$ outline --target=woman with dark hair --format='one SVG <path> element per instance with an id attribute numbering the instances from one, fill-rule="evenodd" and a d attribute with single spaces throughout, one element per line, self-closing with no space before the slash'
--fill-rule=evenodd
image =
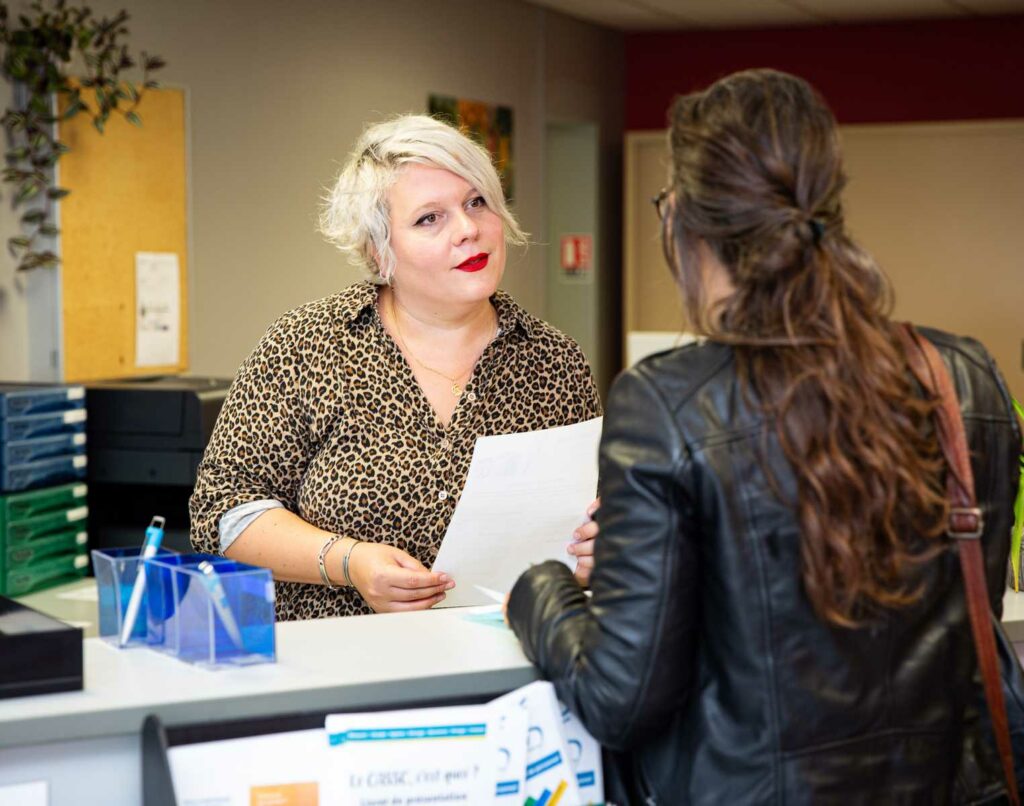
<path id="1" fill-rule="evenodd" d="M 656 199 L 666 254 L 681 286 L 690 320 L 703 342 L 648 358 L 619 377 L 610 395 L 601 448 L 602 501 L 590 599 L 559 563 L 537 565 L 522 576 L 511 593 L 507 617 L 529 656 L 599 741 L 618 753 L 610 799 L 641 803 L 943 803 L 1002 791 L 999 762 L 991 749 L 956 553 L 949 550 L 943 459 L 931 424 L 935 406 L 914 382 L 890 312 L 886 277 L 845 231 L 840 195 L 844 184 L 835 120 L 807 83 L 787 74 L 757 69 L 729 76 L 702 92 L 679 98 L 672 109 L 670 187 Z M 922 329 L 950 367 L 963 412 L 984 526 L 983 541 L 992 610 L 1001 613 L 1020 437 L 1004 383 L 984 347 L 971 340 Z"/>

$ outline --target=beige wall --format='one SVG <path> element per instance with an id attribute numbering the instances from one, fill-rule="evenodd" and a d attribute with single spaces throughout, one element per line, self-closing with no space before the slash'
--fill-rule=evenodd
<path id="1" fill-rule="evenodd" d="M 854 237 L 873 254 L 892 281 L 896 297 L 895 316 L 977 338 L 990 350 L 1017 399 L 1024 397 L 1024 174 L 1024 121 L 842 126 L 841 131 L 849 184 L 844 196 L 848 225 Z M 666 331 L 666 346 L 684 321 L 678 295 L 661 254 L 657 221 L 648 199 L 666 182 L 664 132 L 629 133 L 626 148 L 626 330 Z"/>
<path id="2" fill-rule="evenodd" d="M 621 107 L 621 38 L 513 0 L 435 0 L 427 4 L 410 0 L 290 0 L 235 0 L 213 3 L 203 0 L 101 0 L 90 4 L 102 14 L 128 8 L 132 43 L 168 60 L 161 81 L 188 90 L 190 122 L 191 372 L 230 376 L 273 319 L 287 309 L 335 291 L 359 277 L 314 231 L 318 200 L 366 121 L 403 111 L 423 111 L 430 91 L 510 105 L 515 115 L 516 209 L 526 230 L 543 239 L 542 183 L 546 87 L 553 78 L 546 67 L 548 53 L 555 53 L 575 94 L 599 108 Z M 0 378 L 24 375 L 25 318 L 22 301 L 12 287 L 10 260 L 0 262 Z M 510 259 L 504 285 L 531 311 L 544 315 L 543 251 L 535 248 Z M 549 49 L 545 32 L 548 27 L 571 33 Z M 0 212 L 0 233 L 13 226 L 6 204 Z M 609 84 L 609 70 L 619 71 Z"/>
<path id="3" fill-rule="evenodd" d="M 560 275 L 558 231 L 545 232 L 547 259 L 546 315 L 552 322 L 579 340 L 594 372 L 600 393 L 604 394 L 620 366 L 622 249 L 622 155 L 625 67 L 618 34 L 557 15 L 545 17 L 546 59 L 545 104 L 549 143 L 558 143 L 569 131 L 596 130 L 596 155 L 590 155 L 592 143 L 582 144 L 587 160 L 595 160 L 594 175 L 588 170 L 569 176 L 582 154 L 578 154 L 547 171 L 547 205 L 559 204 L 559 209 L 546 209 L 544 219 L 549 230 L 571 221 L 589 221 L 582 231 L 593 231 L 595 251 L 591 286 L 568 287 Z"/>
<path id="4" fill-rule="evenodd" d="M 892 280 L 896 296 L 895 316 L 979 339 L 990 350 L 1016 398 L 1024 399 L 1024 174 L 1024 121 L 844 126 L 842 132 L 845 164 L 850 180 L 845 196 L 848 223 L 853 236 L 871 252 Z"/>

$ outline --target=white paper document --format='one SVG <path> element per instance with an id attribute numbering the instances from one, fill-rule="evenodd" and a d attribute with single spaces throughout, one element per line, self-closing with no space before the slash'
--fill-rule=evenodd
<path id="1" fill-rule="evenodd" d="M 135 254 L 136 272 L 136 351 L 135 362 L 137 367 L 175 365 L 179 364 L 180 310 L 180 284 L 178 255 L 173 253 L 140 252 Z"/>
<path id="2" fill-rule="evenodd" d="M 531 565 L 555 558 L 574 569 L 576 560 L 566 552 L 574 530 L 585 521 L 587 508 L 596 496 L 598 473 L 597 456 L 603 418 L 596 418 L 586 422 L 534 432 L 483 437 L 477 440 L 466 482 L 433 568 L 450 575 L 457 583 L 440 607 L 488 604 L 491 600 L 480 588 L 508 592 L 519 575 Z"/>
<path id="3" fill-rule="evenodd" d="M 565 737 L 571 766 L 576 776 L 580 797 L 580 803 L 586 806 L 604 803 L 603 770 L 601 756 L 601 747 L 589 733 L 577 717 L 564 705 L 558 702 L 561 711 L 562 731 Z"/>
<path id="4" fill-rule="evenodd" d="M 174 746 L 167 752 L 178 805 L 183 806 L 420 806 L 442 804 L 517 806 L 534 801 L 551 806 L 578 806 L 601 801 L 601 768 L 599 747 L 580 725 L 568 722 L 550 683 L 536 682 L 482 705 L 475 705 L 327 715 L 324 728 Z"/>
<path id="5" fill-rule="evenodd" d="M 545 681 L 537 681 L 491 701 L 489 706 L 522 710 L 527 718 L 525 784 L 525 798 L 541 803 L 583 804 L 568 740 L 562 728 L 562 707 L 558 701 L 552 683 Z"/>
<path id="6" fill-rule="evenodd" d="M 330 762 L 329 746 L 323 729 L 306 730 L 176 746 L 169 748 L 168 758 L 178 806 L 316 806 L 335 802 L 326 798 L 324 783 Z"/>
<path id="7" fill-rule="evenodd" d="M 434 803 L 488 804 L 493 803 L 521 804 L 526 756 L 526 714 L 514 708 L 479 705 L 383 712 L 328 715 L 325 725 L 331 756 L 325 792 L 331 796 L 327 803 L 360 806 L 409 806 Z"/>

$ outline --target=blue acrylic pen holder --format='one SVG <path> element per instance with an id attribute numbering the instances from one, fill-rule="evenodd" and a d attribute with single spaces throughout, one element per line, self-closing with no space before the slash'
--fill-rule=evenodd
<path id="1" fill-rule="evenodd" d="M 96 549 L 91 552 L 98 593 L 99 623 L 99 637 L 120 647 L 120 636 L 132 591 L 135 584 L 140 563 L 141 546 L 126 548 Z M 144 645 L 148 644 L 146 609 L 148 594 L 144 591 L 133 628 L 126 643 L 127 647 Z M 155 557 L 173 556 L 174 552 L 158 548 Z"/>
<path id="2" fill-rule="evenodd" d="M 212 668 L 274 662 L 276 658 L 274 619 L 275 594 L 271 572 L 267 569 L 236 562 L 223 557 L 199 554 L 185 554 L 154 558 L 146 562 L 146 572 L 148 640 L 152 648 L 193 664 Z"/>

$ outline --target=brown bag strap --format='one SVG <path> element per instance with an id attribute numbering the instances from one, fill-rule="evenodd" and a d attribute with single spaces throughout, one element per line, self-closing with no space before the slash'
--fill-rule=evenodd
<path id="1" fill-rule="evenodd" d="M 957 540 L 957 548 L 964 581 L 966 602 L 977 656 L 983 679 L 985 694 L 997 747 L 1007 782 L 1011 803 L 1020 806 L 1013 763 L 1008 723 L 997 656 L 980 539 L 984 529 L 982 513 L 978 508 L 967 440 L 954 385 L 944 362 L 935 346 L 920 335 L 910 323 L 904 323 L 898 329 L 912 372 L 927 393 L 939 402 L 936 414 L 937 435 L 948 466 L 946 486 L 950 507 L 947 535 Z"/>

